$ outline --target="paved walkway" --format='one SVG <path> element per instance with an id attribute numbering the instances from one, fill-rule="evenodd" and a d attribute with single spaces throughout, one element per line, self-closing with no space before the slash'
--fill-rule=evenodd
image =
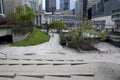
<path id="1" fill-rule="evenodd" d="M 23 47 L 12 47 L 9 45 L 0 46 L 0 52 L 6 53 L 8 56 L 8 58 L 12 56 L 22 56 L 26 54 L 35 54 L 39 57 L 40 56 L 44 56 L 54 58 L 69 59 L 76 59 L 76 60 L 80 59 L 86 61 L 91 61 L 89 62 L 94 61 L 98 61 L 102 62 L 100 61 L 113 62 L 118 63 L 120 55 L 119 51 L 120 49 L 120 48 L 117 48 L 107 43 L 102 43 L 104 42 L 95 45 L 96 47 L 102 51 L 105 51 L 105 53 L 101 54 L 96 53 L 98 52 L 93 52 L 91 53 L 87 52 L 83 54 L 84 53 L 79 53 L 79 51 L 77 51 L 67 48 L 63 48 L 59 43 L 59 36 L 58 34 L 54 34 L 54 37 L 51 37 L 50 41 L 42 44 L 40 45 L 33 46 Z"/>
<path id="2" fill-rule="evenodd" d="M 120 48 L 116 47 L 115 46 L 105 42 L 101 42 L 95 45 L 95 47 L 99 49 L 101 51 L 109 51 L 109 53 L 112 53 L 110 54 L 115 53 L 116 53 L 120 54 Z"/>
<path id="3" fill-rule="evenodd" d="M 8 55 L 8 59 L 6 60 L 2 57 L 4 57 L 4 55 L 0 55 L 0 80 L 26 80 L 24 79 L 31 80 L 119 80 L 120 78 L 120 55 L 118 49 L 115 47 L 105 43 L 100 43 L 96 45 L 95 46 L 101 50 L 106 51 L 110 48 L 111 48 L 111 53 L 105 54 L 107 53 L 99 54 L 97 52 L 91 53 L 87 52 L 83 54 L 84 53 L 78 53 L 80 52 L 67 48 L 63 48 L 59 43 L 59 36 L 58 34 L 54 34 L 54 37 L 51 37 L 50 41 L 42 44 L 40 45 L 25 47 L 12 47 L 9 45 L 0 46 L 0 52 L 6 53 Z"/>

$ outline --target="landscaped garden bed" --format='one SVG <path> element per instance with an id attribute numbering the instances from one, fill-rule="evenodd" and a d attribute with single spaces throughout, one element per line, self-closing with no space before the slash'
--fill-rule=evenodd
<path id="1" fill-rule="evenodd" d="M 49 41 L 50 37 L 47 33 L 41 31 L 40 29 L 34 28 L 32 32 L 23 40 L 19 42 L 11 44 L 13 45 L 11 46 L 31 46 L 43 43 Z"/>
<path id="2" fill-rule="evenodd" d="M 104 40 L 106 36 L 104 32 L 100 31 L 99 31 L 96 29 L 92 27 L 91 23 L 92 22 L 88 20 L 84 22 L 83 23 L 81 27 L 77 27 L 77 28 L 73 30 L 68 32 L 69 33 L 61 33 L 60 36 L 61 42 L 60 40 L 61 45 L 76 49 L 80 50 L 81 51 L 99 51 L 93 46 L 92 45 L 98 42 L 100 41 L 98 40 Z"/>

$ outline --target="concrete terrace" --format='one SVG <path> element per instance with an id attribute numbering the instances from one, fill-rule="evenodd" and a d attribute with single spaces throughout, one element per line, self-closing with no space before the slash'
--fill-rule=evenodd
<path id="1" fill-rule="evenodd" d="M 0 52 L 7 54 L 8 58 L 6 60 L 4 55 L 0 54 L 0 80 L 26 80 L 24 79 L 31 80 L 119 80 L 120 78 L 120 55 L 119 53 L 120 49 L 113 46 L 109 44 L 105 43 L 100 43 L 96 45 L 95 46 L 102 51 L 106 52 L 104 53 L 99 53 L 95 52 L 91 53 L 80 53 L 77 51 L 67 48 L 63 48 L 59 43 L 59 36 L 58 34 L 54 34 L 54 37 L 51 37 L 50 41 L 39 45 L 34 46 L 22 47 L 12 47 L 9 45 L 1 45 L 0 48 Z"/>

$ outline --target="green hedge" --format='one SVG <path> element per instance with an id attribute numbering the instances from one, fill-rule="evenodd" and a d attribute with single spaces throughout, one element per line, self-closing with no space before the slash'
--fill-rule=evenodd
<path id="1" fill-rule="evenodd" d="M 11 29 L 15 27 L 17 25 L 0 25 L 0 29 Z"/>

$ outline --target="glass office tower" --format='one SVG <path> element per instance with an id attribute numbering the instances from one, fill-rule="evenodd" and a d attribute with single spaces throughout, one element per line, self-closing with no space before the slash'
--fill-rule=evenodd
<path id="1" fill-rule="evenodd" d="M 54 12 L 56 9 L 56 0 L 46 0 L 45 4 L 46 2 L 46 12 Z"/>
<path id="2" fill-rule="evenodd" d="M 70 0 L 60 0 L 60 10 L 62 11 L 66 10 L 70 10 Z"/>
<path id="3" fill-rule="evenodd" d="M 3 0 L 0 0 L 0 14 L 3 14 Z"/>

